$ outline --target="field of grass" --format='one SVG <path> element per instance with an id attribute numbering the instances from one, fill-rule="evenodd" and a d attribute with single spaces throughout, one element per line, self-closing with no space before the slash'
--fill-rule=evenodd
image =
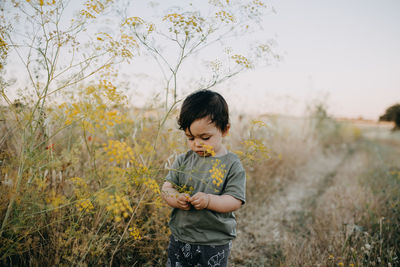
<path id="1" fill-rule="evenodd" d="M 180 98 L 189 91 L 201 88 L 222 89 L 226 81 L 257 66 L 268 66 L 281 60 L 275 41 L 259 31 L 262 19 L 275 11 L 271 4 L 258 0 L 240 1 L 211 1 L 176 4 L 162 12 L 156 1 L 147 2 L 150 12 L 128 11 L 128 1 L 16 1 L 1 1 L 0 33 L 0 266 L 165 266 L 170 232 L 168 225 L 171 209 L 162 200 L 160 188 L 174 159 L 187 150 L 185 134 L 178 130 L 176 120 Z M 400 136 L 386 125 L 335 119 L 331 118 L 321 103 L 303 118 L 273 115 L 251 116 L 244 114 L 232 114 L 231 131 L 225 142 L 228 148 L 240 157 L 247 173 L 247 203 L 237 212 L 238 236 L 233 245 L 229 263 L 234 266 L 400 266 L 399 198 L 400 194 Z M 152 102 L 146 106 L 143 99 L 151 94 Z M 181 187 L 181 191 L 188 192 L 190 188 Z M 226 171 L 216 167 L 221 175 Z M 134 109 L 130 104 L 144 107 Z M 151 58 L 155 65 L 147 65 Z"/>
<path id="2" fill-rule="evenodd" d="M 0 127 L 0 224 L 0 264 L 8 266 L 23 265 L 58 265 L 163 266 L 166 261 L 166 250 L 169 233 L 168 224 L 170 210 L 161 199 L 160 187 L 170 165 L 176 156 L 186 150 L 184 135 L 176 128 L 176 110 L 172 111 L 163 123 L 163 111 L 155 108 L 150 110 L 135 110 L 111 105 L 113 101 L 120 102 L 119 95 L 111 92 L 101 95 L 93 91 L 85 91 L 85 97 L 75 102 L 47 108 L 44 120 L 33 125 L 30 106 L 18 105 L 2 109 Z M 247 172 L 247 203 L 237 212 L 238 236 L 234 242 L 230 261 L 232 266 L 399 266 L 400 214 L 399 209 L 400 187 L 400 135 L 385 129 L 371 127 L 365 129 L 349 122 L 338 122 L 317 112 L 306 118 L 293 118 L 281 116 L 264 116 L 257 118 L 233 116 L 231 133 L 226 142 L 228 147 L 240 156 Z"/>
<path id="3" fill-rule="evenodd" d="M 233 266 L 399 266 L 400 224 L 399 202 L 400 196 L 400 135 L 378 125 L 372 125 L 363 130 L 347 123 L 345 128 L 352 127 L 355 135 L 351 139 L 347 132 L 341 140 L 332 140 L 327 144 L 323 142 L 324 138 L 316 139 L 314 135 L 308 132 L 301 133 L 293 131 L 285 142 L 278 142 L 279 149 L 283 152 L 282 161 L 278 166 L 260 166 L 249 172 L 249 204 L 238 213 L 240 234 L 235 242 L 232 255 Z"/>

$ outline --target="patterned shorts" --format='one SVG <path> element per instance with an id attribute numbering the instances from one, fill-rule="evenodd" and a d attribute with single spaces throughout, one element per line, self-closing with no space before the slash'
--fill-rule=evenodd
<path id="1" fill-rule="evenodd" d="M 227 245 L 214 246 L 210 245 L 195 245 L 182 242 L 177 239 L 171 235 L 168 250 L 168 256 L 167 267 L 187 267 L 191 266 L 196 267 L 212 267 L 219 266 L 223 267 L 228 265 L 228 259 L 232 244 L 231 240 Z"/>

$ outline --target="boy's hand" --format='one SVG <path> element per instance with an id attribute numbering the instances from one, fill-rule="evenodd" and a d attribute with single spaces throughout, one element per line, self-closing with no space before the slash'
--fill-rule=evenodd
<path id="1" fill-rule="evenodd" d="M 209 203 L 210 199 L 208 194 L 202 192 L 198 192 L 190 198 L 190 202 L 194 207 L 195 209 L 200 210 L 207 208 Z"/>
<path id="2" fill-rule="evenodd" d="M 181 193 L 177 198 L 177 200 L 178 208 L 184 210 L 190 210 L 190 205 L 189 203 L 190 195 L 185 193 Z"/>

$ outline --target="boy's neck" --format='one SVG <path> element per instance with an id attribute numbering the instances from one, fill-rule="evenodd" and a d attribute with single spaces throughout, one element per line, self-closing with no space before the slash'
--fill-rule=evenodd
<path id="1" fill-rule="evenodd" d="M 226 155 L 228 152 L 225 146 L 223 145 L 221 145 L 221 147 L 219 151 L 217 152 L 219 153 L 216 153 L 215 157 L 220 157 Z"/>

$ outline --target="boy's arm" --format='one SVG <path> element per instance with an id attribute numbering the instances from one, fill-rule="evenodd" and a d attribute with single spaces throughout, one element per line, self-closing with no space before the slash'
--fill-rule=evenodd
<path id="1" fill-rule="evenodd" d="M 190 199 L 190 195 L 182 193 L 179 193 L 173 186 L 170 182 L 167 181 L 163 183 L 162 190 L 162 196 L 163 198 L 167 203 L 170 207 L 177 208 L 184 210 L 190 210 L 190 203 L 187 201 Z"/>
<path id="2" fill-rule="evenodd" d="M 218 212 L 223 213 L 235 211 L 239 209 L 242 205 L 242 201 L 230 195 L 219 195 L 207 194 L 203 192 L 198 192 L 190 198 L 190 202 L 195 208 L 199 210 L 203 209 L 207 209 Z"/>

